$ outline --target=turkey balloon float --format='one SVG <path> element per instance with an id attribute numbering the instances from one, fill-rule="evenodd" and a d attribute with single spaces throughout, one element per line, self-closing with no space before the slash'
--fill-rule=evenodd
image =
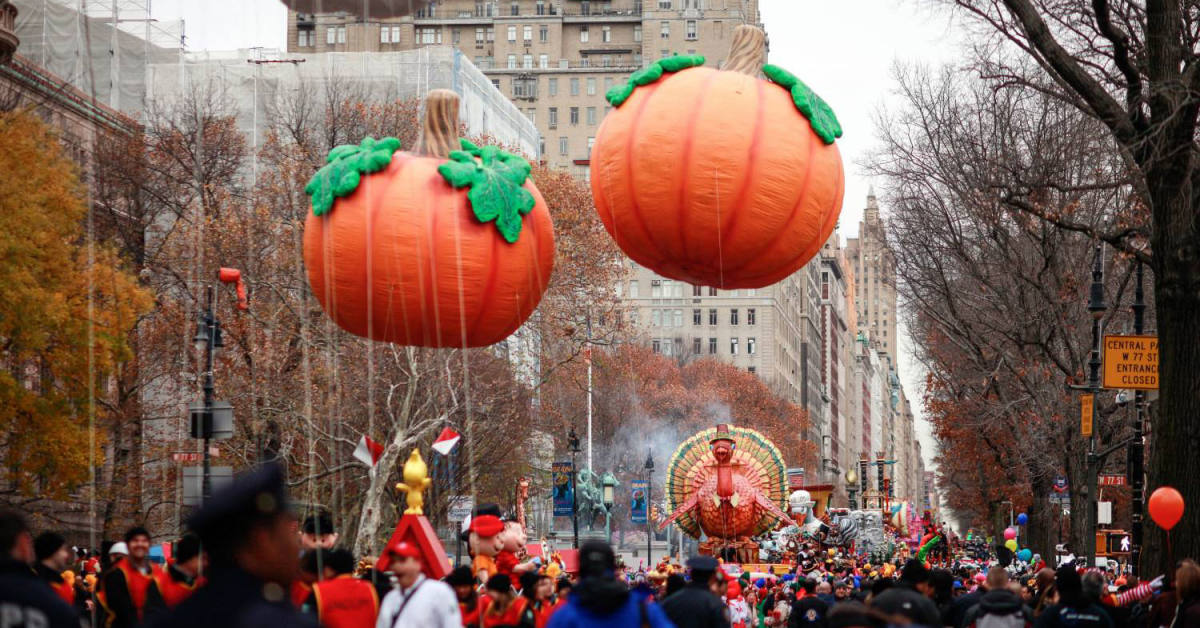
<path id="1" fill-rule="evenodd" d="M 765 65 L 765 33 L 745 24 L 736 28 L 729 57 L 721 70 L 703 66 L 705 59 L 699 56 L 667 57 L 633 74 L 627 85 L 615 87 L 605 95 L 614 108 L 604 119 L 591 154 L 590 171 L 594 200 L 601 220 L 620 248 L 634 261 L 666 277 L 725 289 L 765 287 L 797 271 L 819 251 L 834 229 L 842 203 L 844 184 L 843 163 L 835 141 L 843 132 L 831 108 L 798 78 L 777 66 Z"/>
<path id="2" fill-rule="evenodd" d="M 544 295 L 553 268 L 554 252 L 553 225 L 544 199 L 529 177 L 531 166 L 526 160 L 492 146 L 478 147 L 465 140 L 457 140 L 458 96 L 449 90 L 432 90 L 427 97 L 420 141 L 413 152 L 400 152 L 397 138 L 365 139 L 358 145 L 337 146 L 304 190 L 312 197 L 312 213 L 308 216 L 304 234 L 304 259 L 313 293 L 334 322 L 351 333 L 380 341 L 427 347 L 480 347 L 504 340 L 528 318 Z"/>

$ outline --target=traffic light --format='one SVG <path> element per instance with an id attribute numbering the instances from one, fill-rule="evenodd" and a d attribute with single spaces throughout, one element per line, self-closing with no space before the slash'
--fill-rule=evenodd
<path id="1" fill-rule="evenodd" d="M 659 521 L 659 510 L 657 504 L 652 504 L 650 508 L 650 521 L 655 522 Z"/>

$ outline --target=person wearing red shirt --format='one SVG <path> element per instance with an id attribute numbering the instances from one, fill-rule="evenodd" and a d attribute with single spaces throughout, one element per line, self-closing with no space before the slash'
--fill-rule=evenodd
<path id="1" fill-rule="evenodd" d="M 478 628 L 481 624 L 482 617 L 490 604 L 491 598 L 486 595 L 479 594 L 476 588 L 476 582 L 470 567 L 464 565 L 456 568 L 443 579 L 454 590 L 457 600 L 464 628 Z"/>
<path id="2" fill-rule="evenodd" d="M 159 590 L 168 609 L 172 609 L 190 596 L 204 581 L 200 575 L 202 568 L 200 539 L 192 533 L 181 538 L 174 546 L 174 562 L 157 574 L 156 580 Z"/>
<path id="3" fill-rule="evenodd" d="M 162 569 L 148 560 L 150 544 L 150 533 L 141 526 L 130 529 L 124 537 L 129 553 L 126 558 L 115 563 L 102 577 L 100 601 L 106 612 L 106 628 L 132 628 L 165 610 L 165 603 L 156 582 Z"/>
<path id="4" fill-rule="evenodd" d="M 34 566 L 35 570 L 39 577 L 46 581 L 54 592 L 69 605 L 75 606 L 75 595 L 73 586 L 63 578 L 62 574 L 70 565 L 73 555 L 65 540 L 62 536 L 52 532 L 43 532 L 34 541 L 34 548 L 37 561 Z"/>
<path id="5" fill-rule="evenodd" d="M 553 591 L 550 577 L 536 572 L 527 572 L 520 575 L 521 596 L 528 601 L 529 607 L 533 610 L 536 628 L 544 628 L 548 621 L 554 609 L 554 605 L 551 599 Z"/>
<path id="6" fill-rule="evenodd" d="M 344 549 L 338 549 L 329 553 L 328 561 L 324 566 L 327 571 L 332 571 L 332 577 L 313 584 L 312 606 L 319 622 L 325 628 L 354 628 L 374 625 L 379 611 L 379 600 L 375 587 L 368 581 L 354 577 L 355 560 L 353 554 Z"/>
<path id="7" fill-rule="evenodd" d="M 486 584 L 488 594 L 493 600 L 483 616 L 482 623 L 483 628 L 536 628 L 536 621 L 534 612 L 526 598 L 513 594 L 511 579 L 505 574 L 499 573 L 490 577 Z"/>

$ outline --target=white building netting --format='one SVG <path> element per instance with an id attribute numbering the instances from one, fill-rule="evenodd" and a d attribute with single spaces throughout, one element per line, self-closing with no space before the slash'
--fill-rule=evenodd
<path id="1" fill-rule="evenodd" d="M 488 78 L 457 50 L 447 45 L 397 52 L 297 54 L 284 54 L 273 50 L 255 49 L 219 53 L 209 52 L 185 53 L 180 61 L 150 64 L 147 69 L 147 99 L 156 105 L 169 106 L 172 101 L 198 88 L 219 93 L 223 102 L 235 110 L 241 129 L 249 136 L 259 135 L 270 123 L 270 114 L 282 99 L 302 89 L 320 95 L 334 83 L 339 90 L 351 90 L 365 102 L 382 102 L 421 97 L 431 89 L 442 88 L 455 91 L 461 98 L 460 117 L 470 135 L 492 135 L 505 145 L 512 146 L 534 159 L 539 157 L 539 135 L 535 125 L 495 87 Z"/>

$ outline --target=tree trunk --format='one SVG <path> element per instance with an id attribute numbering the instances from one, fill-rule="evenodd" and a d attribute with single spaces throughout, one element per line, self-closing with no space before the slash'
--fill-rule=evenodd
<path id="1" fill-rule="evenodd" d="M 1142 573 L 1148 575 L 1163 573 L 1172 560 L 1200 556 L 1200 488 L 1197 478 L 1197 457 L 1200 453 L 1200 361 L 1200 295 L 1200 260 L 1190 228 L 1173 236 L 1164 233 L 1161 240 L 1174 239 L 1175 246 L 1155 244 L 1155 299 L 1159 344 L 1159 401 L 1149 429 L 1146 498 L 1158 487 L 1173 486 L 1183 495 L 1186 510 L 1183 518 L 1171 532 L 1174 557 L 1168 557 L 1166 550 L 1167 535 L 1159 526 L 1149 521 L 1144 526 L 1144 549 L 1141 560 Z M 1157 224 L 1171 230 L 1171 224 L 1158 220 Z M 1189 207 L 1185 215 L 1194 216 Z"/>
<path id="2" fill-rule="evenodd" d="M 1022 538 L 1023 544 L 1027 545 L 1033 553 L 1039 554 L 1044 558 L 1052 555 L 1057 536 L 1057 514 L 1058 507 L 1049 503 L 1049 495 L 1051 491 L 1050 482 L 1042 476 L 1036 476 L 1031 483 L 1032 497 L 1033 501 L 1028 513 L 1029 517 L 1029 523 Z"/>
<path id="3" fill-rule="evenodd" d="M 398 467 L 407 433 L 399 429 L 375 465 L 376 472 L 370 477 L 369 487 L 363 499 L 357 528 L 354 539 L 353 550 L 356 556 L 374 556 L 378 546 L 383 519 L 384 510 L 389 509 L 389 504 L 385 498 L 390 487 L 391 472 Z"/>

